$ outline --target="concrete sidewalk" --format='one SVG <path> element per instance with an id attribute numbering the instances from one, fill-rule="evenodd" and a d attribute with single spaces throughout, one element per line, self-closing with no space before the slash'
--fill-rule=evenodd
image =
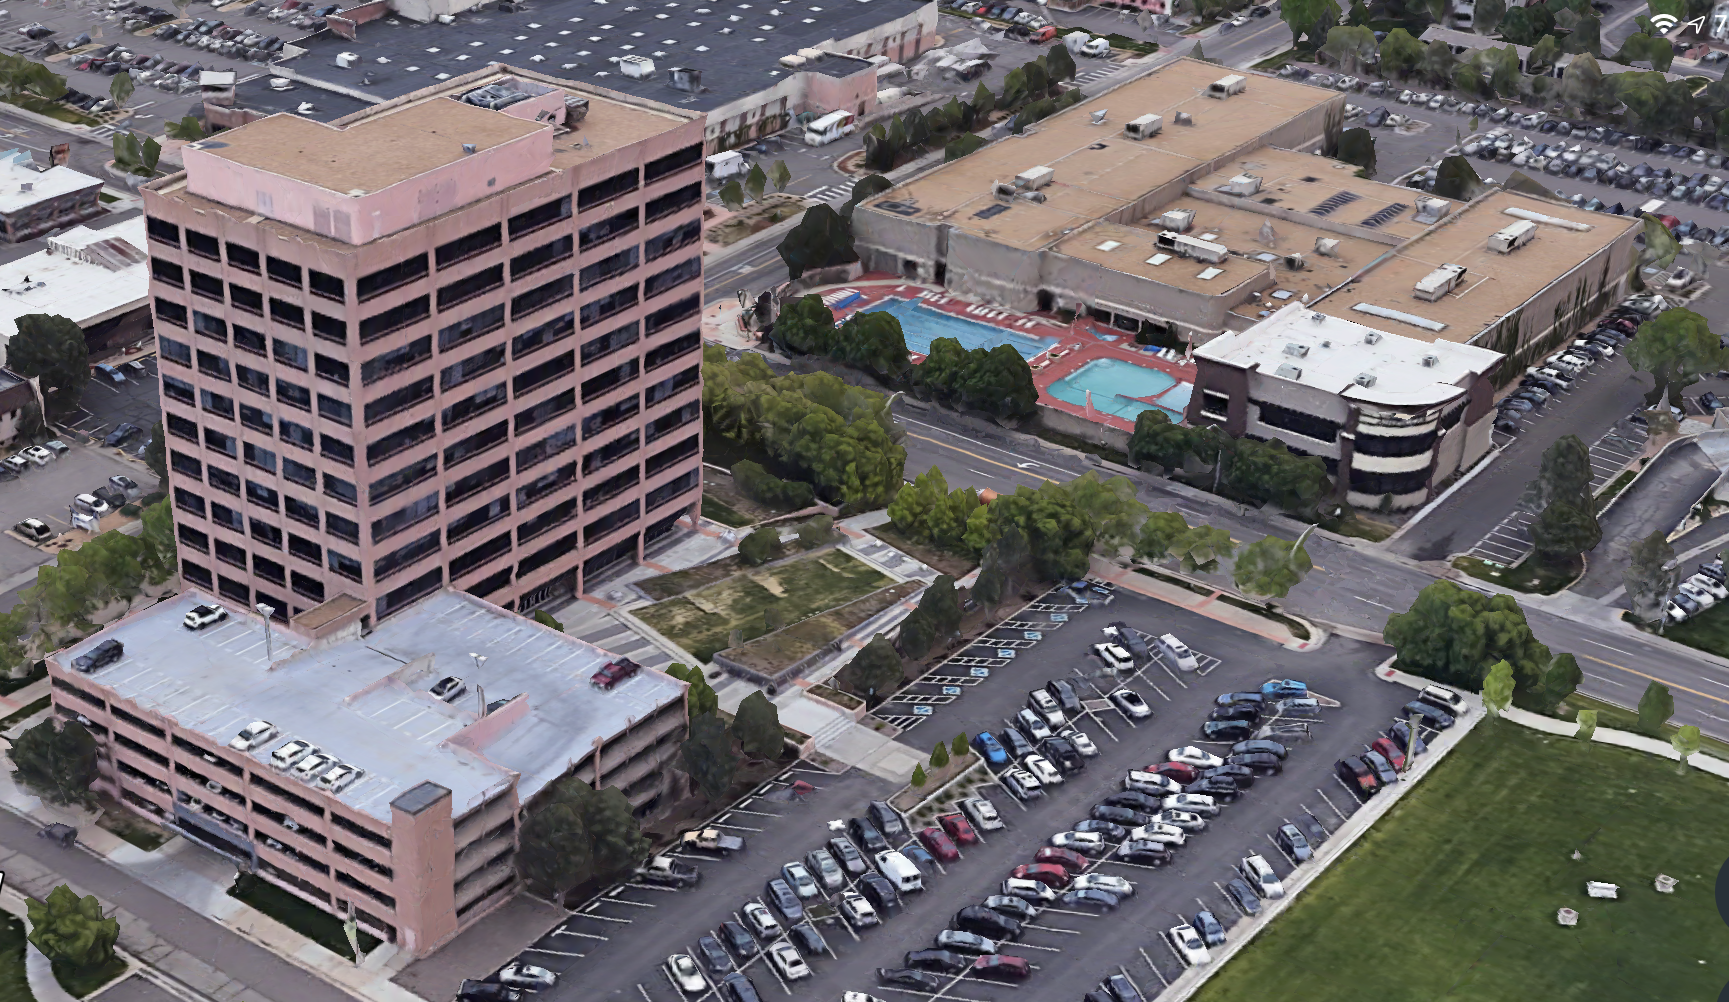
<path id="1" fill-rule="evenodd" d="M 1311 625 L 1310 639 L 1300 639 L 1284 624 L 1219 600 L 1227 594 L 1221 590 L 1213 590 L 1210 595 L 1202 595 L 1182 587 L 1095 556 L 1092 563 L 1092 575 L 1123 588 L 1179 607 L 1243 631 L 1259 636 L 1294 651 L 1311 651 L 1325 643 L 1326 633 Z"/>

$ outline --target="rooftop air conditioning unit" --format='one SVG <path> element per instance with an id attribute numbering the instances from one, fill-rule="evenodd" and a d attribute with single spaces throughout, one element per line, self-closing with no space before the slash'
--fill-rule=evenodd
<path id="1" fill-rule="evenodd" d="M 1179 209 L 1165 212 L 1158 220 L 1164 229 L 1176 234 L 1186 233 L 1192 228 L 1195 214 L 1193 210 Z"/>
<path id="2" fill-rule="evenodd" d="M 797 50 L 797 55 L 808 61 L 813 61 L 821 58 L 823 54 L 823 50 L 813 47 L 804 47 Z"/>
<path id="3" fill-rule="evenodd" d="M 620 58 L 618 65 L 621 73 L 628 78 L 639 80 L 651 78 L 655 71 L 655 65 L 652 59 L 638 55 L 628 55 Z"/>
<path id="4" fill-rule="evenodd" d="M 1417 212 L 1415 217 L 1416 223 L 1431 224 L 1437 222 L 1449 214 L 1452 204 L 1448 199 L 1433 197 L 1420 197 L 1416 199 Z"/>
<path id="5" fill-rule="evenodd" d="M 781 56 L 778 63 L 783 67 L 796 69 L 805 65 L 808 61 L 805 57 L 795 54 L 790 54 Z"/>
<path id="6" fill-rule="evenodd" d="M 1284 354 L 1300 358 L 1305 357 L 1309 351 L 1309 346 L 1300 343 L 1290 342 L 1285 345 L 1283 350 Z"/>
<path id="7" fill-rule="evenodd" d="M 1377 377 L 1374 374 L 1365 372 L 1360 374 L 1355 377 L 1354 381 L 1357 385 L 1365 387 L 1371 387 L 1375 385 Z"/>
<path id="8" fill-rule="evenodd" d="M 1174 114 L 1174 123 L 1178 125 L 1189 126 L 1193 126 L 1194 122 L 1191 113 L 1179 111 Z"/>
<path id="9" fill-rule="evenodd" d="M 1018 189 L 1015 185 L 1009 182 L 999 182 L 993 182 L 992 192 L 993 196 L 1001 200 L 1007 201 L 1012 200 L 1017 193 Z"/>
<path id="10" fill-rule="evenodd" d="M 585 98 L 567 95 L 564 100 L 566 112 L 565 122 L 567 126 L 572 126 L 586 118 L 589 110 L 589 100 Z"/>
<path id="11" fill-rule="evenodd" d="M 1506 227 L 1491 235 L 1488 240 L 1488 249 L 1499 253 L 1507 254 L 1528 243 L 1534 238 L 1538 224 L 1529 220 L 1521 220 Z"/>
<path id="12" fill-rule="evenodd" d="M 1278 366 L 1274 373 L 1279 377 L 1294 380 L 1301 380 L 1303 370 L 1299 367 L 1289 363 L 1285 363 Z"/>
<path id="13" fill-rule="evenodd" d="M 1232 75 L 1221 78 L 1208 86 L 1207 95 L 1217 99 L 1225 99 L 1233 95 L 1244 92 L 1246 88 L 1246 78 L 1241 75 Z"/>
<path id="14" fill-rule="evenodd" d="M 1414 284 L 1414 295 L 1420 300 L 1428 302 L 1438 301 L 1455 288 L 1462 280 L 1467 271 L 1464 267 L 1454 264 L 1444 264 Z"/>
<path id="15" fill-rule="evenodd" d="M 355 64 L 359 59 L 358 54 L 350 52 L 340 52 L 335 58 L 335 62 L 338 67 L 345 68 L 349 68 Z"/>
<path id="16" fill-rule="evenodd" d="M 1315 240 L 1314 251 L 1320 255 L 1330 257 L 1338 257 L 1338 249 L 1341 243 L 1338 239 L 1319 237 Z"/>
<path id="17" fill-rule="evenodd" d="M 1054 179 L 1054 170 L 1047 165 L 1031 168 L 1016 175 L 1015 184 L 1022 189 L 1037 190 L 1050 184 Z"/>
<path id="18" fill-rule="evenodd" d="M 1015 197 L 1028 201 L 1038 203 L 1043 203 L 1047 200 L 1044 193 L 1036 191 L 1025 191 L 1020 193 Z"/>
<path id="19" fill-rule="evenodd" d="M 1214 264 L 1223 263 L 1229 256 L 1228 248 L 1224 245 L 1185 235 L 1177 235 L 1174 241 L 1174 247 L 1182 256 Z"/>
<path id="20" fill-rule="evenodd" d="M 1286 256 L 1285 261 L 1287 268 L 1294 271 L 1299 271 L 1306 268 L 1306 261 L 1304 257 L 1301 253 L 1293 253 Z"/>
<path id="21" fill-rule="evenodd" d="M 1161 116 L 1157 114 L 1145 114 L 1131 121 L 1124 126 L 1124 134 L 1131 139 L 1143 140 L 1159 134 L 1162 130 L 1163 121 Z"/>
<path id="22" fill-rule="evenodd" d="M 1261 189 L 1261 178 L 1248 174 L 1240 174 L 1231 178 L 1223 188 L 1228 193 L 1243 196 L 1251 196 L 1257 194 Z"/>
<path id="23" fill-rule="evenodd" d="M 1432 353 L 1423 355 L 1421 362 L 1424 367 L 1435 367 L 1438 363 L 1438 356 Z"/>

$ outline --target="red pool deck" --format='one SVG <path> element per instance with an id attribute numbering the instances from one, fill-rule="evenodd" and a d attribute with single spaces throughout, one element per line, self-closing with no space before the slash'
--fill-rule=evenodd
<path id="1" fill-rule="evenodd" d="M 1161 371 L 1181 383 L 1193 384 L 1195 367 L 1179 358 L 1176 362 L 1141 349 L 1132 335 L 1081 317 L 1067 323 L 1050 312 L 1021 313 L 973 303 L 950 295 L 941 287 L 906 282 L 890 275 L 868 274 L 857 281 L 810 291 L 831 305 L 847 302 L 834 311 L 837 321 L 888 299 L 920 300 L 925 307 L 979 323 L 1030 336 L 1061 339 L 1055 346 L 1029 359 L 1040 403 L 1086 420 L 1132 432 L 1133 422 L 1103 411 L 1061 400 L 1049 394 L 1048 386 L 1092 361 L 1109 358 Z M 909 356 L 916 365 L 924 360 L 924 356 L 913 351 Z M 1140 398 L 1144 403 L 1155 404 L 1155 398 Z"/>

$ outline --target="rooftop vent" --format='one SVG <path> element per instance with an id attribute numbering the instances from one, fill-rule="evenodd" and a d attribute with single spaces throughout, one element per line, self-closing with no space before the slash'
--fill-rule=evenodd
<path id="1" fill-rule="evenodd" d="M 1191 126 L 1195 125 L 1191 113 L 1179 111 L 1174 114 L 1174 123 L 1178 125 Z"/>
<path id="2" fill-rule="evenodd" d="M 798 68 L 804 66 L 808 60 L 803 56 L 795 54 L 789 54 L 780 57 L 779 62 L 780 65 L 787 68 Z"/>
<path id="3" fill-rule="evenodd" d="M 652 77 L 655 71 L 655 65 L 652 59 L 638 55 L 627 55 L 619 59 L 618 66 L 621 73 L 628 78 L 640 80 Z"/>
<path id="4" fill-rule="evenodd" d="M 1274 373 L 1279 377 L 1294 380 L 1301 380 L 1303 370 L 1297 366 L 1289 363 L 1285 363 L 1278 366 Z"/>
<path id="5" fill-rule="evenodd" d="M 1160 223 L 1165 230 L 1177 233 L 1186 233 L 1192 228 L 1195 214 L 1193 210 L 1181 209 L 1166 211 L 1160 218 Z"/>
<path id="6" fill-rule="evenodd" d="M 1371 345 L 1378 344 L 1382 339 L 1383 335 L 1379 332 L 1370 330 L 1366 333 L 1364 339 L 1364 343 Z"/>
<path id="7" fill-rule="evenodd" d="M 1284 354 L 1300 358 L 1305 357 L 1309 351 L 1309 346 L 1300 343 L 1290 342 L 1285 345 L 1283 350 Z"/>
<path id="8" fill-rule="evenodd" d="M 351 52 L 341 52 L 336 55 L 335 60 L 336 65 L 341 68 L 349 68 L 355 64 L 360 58 L 358 54 Z"/>
<path id="9" fill-rule="evenodd" d="M 1101 125 L 1105 123 L 1108 113 L 1108 109 L 1099 109 L 1090 113 L 1092 125 Z"/>
<path id="10" fill-rule="evenodd" d="M 1464 267 L 1454 264 L 1444 264 L 1419 280 L 1414 287 L 1414 294 L 1418 299 L 1429 302 L 1438 301 L 1455 288 L 1462 280 L 1467 271 Z"/>
<path id="11" fill-rule="evenodd" d="M 567 126 L 572 126 L 586 118 L 589 110 L 589 100 L 585 98 L 567 95 L 564 100 L 566 111 L 565 122 Z"/>
<path id="12" fill-rule="evenodd" d="M 20 182 L 20 193 L 28 193 L 33 192 L 34 185 L 33 182 Z"/>
<path id="13" fill-rule="evenodd" d="M 1217 80 L 1208 86 L 1207 96 L 1218 99 L 1225 99 L 1233 95 L 1243 93 L 1246 88 L 1246 77 L 1239 75 L 1230 75 Z"/>
<path id="14" fill-rule="evenodd" d="M 293 84 L 288 78 L 278 77 L 272 77 L 269 81 L 269 88 L 276 91 L 286 91 L 293 88 Z"/>
<path id="15" fill-rule="evenodd" d="M 1044 193 L 1037 191 L 1024 191 L 1018 193 L 1016 197 L 1028 201 L 1038 203 L 1043 203 L 1047 200 Z"/>
<path id="16" fill-rule="evenodd" d="M 1452 203 L 1448 199 L 1433 197 L 1419 197 L 1416 201 L 1417 213 L 1415 217 L 1416 222 L 1424 224 L 1432 224 L 1449 215 Z"/>
<path id="17" fill-rule="evenodd" d="M 1251 196 L 1258 193 L 1261 189 L 1261 178 L 1246 173 L 1234 176 L 1223 186 L 1223 190 L 1228 193 L 1241 196 Z"/>
<path id="18" fill-rule="evenodd" d="M 1011 182 L 993 182 L 992 190 L 993 196 L 999 199 L 1006 200 L 1012 200 L 1018 191 L 1017 187 Z"/>
<path id="19" fill-rule="evenodd" d="M 1506 227 L 1491 235 L 1488 240 L 1488 249 L 1503 254 L 1508 254 L 1533 240 L 1537 229 L 1537 224 L 1529 220 L 1521 220 Z"/>
<path id="20" fill-rule="evenodd" d="M 1438 355 L 1430 353 L 1422 356 L 1421 363 L 1425 367 L 1435 367 L 1438 363 Z"/>
<path id="21" fill-rule="evenodd" d="M 468 143 L 462 143 L 462 149 L 465 155 L 472 155 L 477 152 L 477 148 L 476 144 Z"/>
<path id="22" fill-rule="evenodd" d="M 1302 253 L 1293 253 L 1285 257 L 1285 263 L 1288 269 L 1295 271 L 1303 270 L 1308 265 Z"/>
<path id="23" fill-rule="evenodd" d="M 1015 182 L 1016 186 L 1024 189 L 1035 190 L 1049 185 L 1054 178 L 1054 170 L 1047 165 L 1031 168 L 1016 175 Z"/>
<path id="24" fill-rule="evenodd" d="M 1155 114 L 1145 114 L 1126 124 L 1124 128 L 1124 134 L 1133 140 L 1144 140 L 1160 133 L 1163 125 L 1162 116 Z"/>
<path id="25" fill-rule="evenodd" d="M 496 111 L 528 99 L 530 95 L 503 82 L 495 82 L 460 95 L 460 100 L 464 103 L 474 106 Z"/>
<path id="26" fill-rule="evenodd" d="M 1330 257 L 1337 257 L 1341 241 L 1333 238 L 1317 237 L 1314 246 L 1314 251 L 1320 255 Z"/>
<path id="27" fill-rule="evenodd" d="M 702 77 L 700 69 L 681 67 L 675 67 L 668 70 L 669 83 L 673 88 L 692 94 L 700 93 L 703 89 L 701 81 Z"/>
<path id="28" fill-rule="evenodd" d="M 1372 373 L 1364 372 L 1356 376 L 1354 381 L 1357 385 L 1365 387 L 1371 387 L 1375 385 L 1377 377 Z"/>

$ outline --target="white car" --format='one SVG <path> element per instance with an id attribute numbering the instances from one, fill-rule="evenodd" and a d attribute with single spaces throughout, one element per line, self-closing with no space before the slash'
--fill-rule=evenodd
<path id="1" fill-rule="evenodd" d="M 1074 728 L 1070 728 L 1060 732 L 1058 736 L 1069 740 L 1083 757 L 1089 758 L 1096 757 L 1100 754 L 1098 747 L 1086 733 Z"/>
<path id="2" fill-rule="evenodd" d="M 1002 894 L 1045 904 L 1056 899 L 1056 895 L 1053 889 L 1040 881 L 1017 878 L 1008 878 L 1003 881 L 1001 888 Z"/>
<path id="3" fill-rule="evenodd" d="M 1167 845 L 1180 846 L 1186 842 L 1186 835 L 1183 830 L 1174 826 L 1155 822 L 1132 829 L 1127 838 L 1136 841 L 1149 841 Z"/>
<path id="4" fill-rule="evenodd" d="M 1361 81 L 1357 77 L 1346 75 L 1338 78 L 1335 82 L 1334 87 L 1340 91 L 1350 90 L 1356 88 Z"/>
<path id="5" fill-rule="evenodd" d="M 1167 752 L 1167 760 L 1185 764 L 1200 768 L 1215 768 L 1224 764 L 1224 760 L 1220 757 L 1205 751 L 1195 746 L 1184 746 L 1171 749 Z"/>
<path id="6" fill-rule="evenodd" d="M 1091 652 L 1112 672 L 1132 671 L 1135 666 L 1133 656 L 1125 647 L 1112 643 L 1100 643 L 1092 645 Z"/>
<path id="7" fill-rule="evenodd" d="M 1695 601 L 1703 608 L 1709 608 L 1715 605 L 1717 601 L 1716 597 L 1701 587 L 1690 581 L 1680 583 L 1677 590 Z"/>
<path id="8" fill-rule="evenodd" d="M 998 954 L 1001 946 L 995 941 L 973 932 L 945 929 L 937 934 L 935 941 L 936 948 L 955 951 L 963 954 L 990 955 Z"/>
<path id="9" fill-rule="evenodd" d="M 1014 723 L 1034 743 L 1041 742 L 1053 736 L 1053 732 L 1042 716 L 1029 709 L 1021 709 L 1017 714 Z"/>
<path id="10" fill-rule="evenodd" d="M 1128 688 L 1122 688 L 1111 692 L 1108 697 L 1115 706 L 1131 720 L 1146 719 L 1153 715 L 1153 711 L 1140 694 Z"/>
<path id="11" fill-rule="evenodd" d="M 1050 761 L 1038 754 L 1032 754 L 1024 757 L 1021 763 L 1024 769 L 1034 775 L 1042 786 L 1051 786 L 1060 784 L 1065 780 L 1062 775 Z"/>
<path id="12" fill-rule="evenodd" d="M 1097 889 L 1122 897 L 1132 896 L 1134 889 L 1132 883 L 1121 876 L 1091 873 L 1076 877 L 1070 888 L 1078 890 Z"/>
<path id="13" fill-rule="evenodd" d="M 44 466 L 49 462 L 55 459 L 55 454 L 40 446 L 31 446 L 18 453 L 37 466 Z"/>
<path id="14" fill-rule="evenodd" d="M 333 793 L 340 793 L 364 776 L 364 770 L 344 763 L 339 763 L 323 773 L 318 780 L 318 785 L 329 790 Z"/>
<path id="15" fill-rule="evenodd" d="M 555 987 L 559 976 L 546 969 L 516 961 L 498 971 L 498 978 L 501 983 L 520 988 L 545 989 Z"/>
<path id="16" fill-rule="evenodd" d="M 1173 949 L 1187 966 L 1194 966 L 1211 962 L 1211 957 L 1200 936 L 1193 927 L 1185 923 L 1171 928 L 1167 933 L 1167 937 Z"/>
<path id="17" fill-rule="evenodd" d="M 1212 797 L 1204 794 L 1188 794 L 1184 793 L 1164 798 L 1160 806 L 1165 810 L 1181 810 L 1209 818 L 1219 815 L 1219 809 Z"/>
<path id="18" fill-rule="evenodd" d="M 1123 785 L 1126 790 L 1131 790 L 1156 796 L 1173 796 L 1182 793 L 1182 786 L 1170 777 L 1154 773 L 1131 771 L 1126 776 Z"/>
<path id="19" fill-rule="evenodd" d="M 1011 776 L 1023 786 L 1033 789 L 1041 789 L 1043 785 L 1038 777 L 1025 769 L 1017 768 L 1011 768 L 1004 771 L 1003 776 Z"/>
<path id="20" fill-rule="evenodd" d="M 987 799 L 980 797 L 973 797 L 962 801 L 959 806 L 978 830 L 991 831 L 1003 829 L 1005 825 L 993 804 Z"/>
<path id="21" fill-rule="evenodd" d="M 842 892 L 839 901 L 839 909 L 848 922 L 855 928 L 863 928 L 879 924 L 880 920 L 871 903 L 860 893 L 853 891 Z"/>
<path id="22" fill-rule="evenodd" d="M 307 782 L 312 782 L 338 762 L 334 757 L 319 751 L 314 751 L 302 758 L 293 766 L 292 775 L 297 779 Z"/>
<path id="23" fill-rule="evenodd" d="M 1180 810 L 1164 810 L 1154 816 L 1154 821 L 1161 824 L 1170 825 L 1191 833 L 1204 829 L 1207 821 L 1199 815 L 1192 812 Z"/>
<path id="24" fill-rule="evenodd" d="M 309 743 L 301 740 L 292 740 L 274 751 L 271 756 L 271 763 L 275 768 L 286 770 L 298 763 L 309 755 L 318 752 L 317 748 Z"/>
<path id="25" fill-rule="evenodd" d="M 1719 601 L 1729 598 L 1729 588 L 1704 574 L 1697 574 L 1687 579 L 1688 583 L 1706 591 Z"/>
<path id="26" fill-rule="evenodd" d="M 222 606 L 201 604 L 188 611 L 183 618 L 183 626 L 188 629 L 196 631 L 220 621 L 225 620 L 228 614 Z"/>
<path id="27" fill-rule="evenodd" d="M 763 903 L 755 901 L 745 903 L 741 910 L 745 922 L 762 940 L 773 940 L 779 938 L 783 933 L 779 923 Z"/>
<path id="28" fill-rule="evenodd" d="M 18 453 L 4 459 L 4 464 L 15 471 L 21 472 L 26 469 L 31 465 L 31 460 L 22 453 Z"/>
<path id="29" fill-rule="evenodd" d="M 669 978 L 679 990 L 687 995 L 694 996 L 705 994 L 709 989 L 709 983 L 692 957 L 685 954 L 675 954 L 668 957 L 664 965 L 664 970 Z"/>
<path id="30" fill-rule="evenodd" d="M 1239 869 L 1242 875 L 1254 888 L 1262 898 L 1275 899 L 1284 897 L 1284 890 L 1278 877 L 1266 860 L 1258 854 L 1250 854 L 1242 859 Z"/>
<path id="31" fill-rule="evenodd" d="M 1043 689 L 1036 689 L 1029 692 L 1027 701 L 1030 709 L 1037 713 L 1053 728 L 1062 728 L 1067 722 L 1065 716 L 1056 699 L 1048 692 Z"/>
<path id="32" fill-rule="evenodd" d="M 229 742 L 229 747 L 244 752 L 250 752 L 277 736 L 279 730 L 268 721 L 253 721 Z"/>
<path id="33" fill-rule="evenodd" d="M 1096 832 L 1081 832 L 1068 831 L 1054 834 L 1048 842 L 1054 847 L 1070 849 L 1088 855 L 1102 853 L 1106 848 L 1103 834 Z"/>
<path id="34" fill-rule="evenodd" d="M 73 500 L 73 505 L 77 510 L 82 511 L 98 518 L 104 517 L 112 513 L 114 509 L 105 501 L 91 494 L 86 493 L 76 495 Z"/>
<path id="35" fill-rule="evenodd" d="M 812 971 L 791 943 L 783 941 L 775 943 L 768 948 L 767 955 L 770 962 L 785 981 L 794 981 L 812 976 Z"/>

